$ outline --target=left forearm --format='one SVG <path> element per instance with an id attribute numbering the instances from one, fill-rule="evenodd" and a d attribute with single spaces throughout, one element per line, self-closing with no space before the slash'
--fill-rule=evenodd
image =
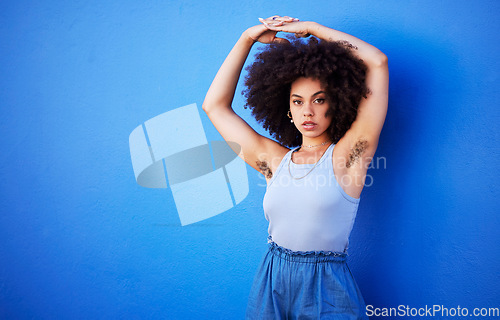
<path id="1" fill-rule="evenodd" d="M 308 26 L 307 28 L 309 33 L 321 39 L 329 41 L 344 41 L 351 45 L 354 54 L 364 61 L 369 68 L 382 66 L 387 64 L 387 56 L 375 47 L 358 38 L 343 32 L 329 28 L 314 22 L 307 22 Z"/>

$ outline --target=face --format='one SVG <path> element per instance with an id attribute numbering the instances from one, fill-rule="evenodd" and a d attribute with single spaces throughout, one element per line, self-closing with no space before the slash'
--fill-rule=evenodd
<path id="1" fill-rule="evenodd" d="M 314 138 L 324 136 L 326 141 L 328 135 L 327 130 L 330 125 L 332 120 L 332 116 L 324 117 L 329 108 L 329 105 L 326 98 L 326 93 L 319 80 L 308 78 L 299 78 L 292 83 L 290 95 L 290 109 L 294 123 L 303 136 Z"/>

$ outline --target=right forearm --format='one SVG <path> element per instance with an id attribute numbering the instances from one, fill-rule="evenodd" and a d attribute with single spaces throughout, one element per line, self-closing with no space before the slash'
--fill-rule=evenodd
<path id="1" fill-rule="evenodd" d="M 231 108 L 231 104 L 233 99 L 240 74 L 246 59 L 254 42 L 255 41 L 244 32 L 239 39 L 226 58 L 216 75 L 206 95 L 203 105 L 203 110 L 207 112 L 216 108 Z"/>

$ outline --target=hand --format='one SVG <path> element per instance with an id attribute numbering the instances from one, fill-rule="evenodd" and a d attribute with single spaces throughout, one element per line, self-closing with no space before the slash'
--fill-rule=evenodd
<path id="1" fill-rule="evenodd" d="M 272 43 L 275 42 L 290 42 L 287 40 L 282 38 L 276 37 L 277 31 L 273 31 L 268 29 L 265 25 L 261 24 L 257 25 L 250 28 L 245 31 L 246 36 L 250 38 L 253 42 L 260 42 L 266 44 Z"/>
<path id="2" fill-rule="evenodd" d="M 310 36 L 309 29 L 309 22 L 301 22 L 296 18 L 292 18 L 288 16 L 280 17 L 282 16 L 273 16 L 266 19 L 259 18 L 260 22 L 265 25 L 268 30 L 276 31 L 276 32 L 280 31 L 285 32 L 294 33 L 296 37 L 306 37 Z"/>

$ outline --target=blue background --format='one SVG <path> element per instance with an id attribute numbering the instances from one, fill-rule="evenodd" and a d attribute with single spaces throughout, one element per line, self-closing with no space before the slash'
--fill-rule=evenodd
<path id="1" fill-rule="evenodd" d="M 282 4 L 259 0 L 250 2 L 220 1 L 3 1 L 0 5 L 0 160 L 0 319 L 96 319 L 103 318 L 242 319 L 253 275 L 266 249 L 267 226 L 261 207 L 266 185 L 255 170 L 248 166 L 250 187 L 249 197 L 233 209 L 199 223 L 181 228 L 170 189 L 144 189 L 135 182 L 127 140 L 133 129 L 153 116 L 192 103 L 197 103 L 209 141 L 222 139 L 201 109 L 205 93 L 225 57 L 244 29 L 258 23 L 257 18 L 280 14 L 312 20 L 352 34 L 380 48 L 389 58 L 391 76 L 389 111 L 376 156 L 386 158 L 386 166 L 370 169 L 373 185 L 364 189 L 357 220 L 351 236 L 350 266 L 367 303 L 376 307 L 441 305 L 450 308 L 500 307 L 500 285 L 498 160 L 499 154 L 499 43 L 498 38 L 500 5 L 499 1 L 287 1 Z M 239 86 L 233 109 L 261 133 L 266 134 L 243 107 Z"/>

